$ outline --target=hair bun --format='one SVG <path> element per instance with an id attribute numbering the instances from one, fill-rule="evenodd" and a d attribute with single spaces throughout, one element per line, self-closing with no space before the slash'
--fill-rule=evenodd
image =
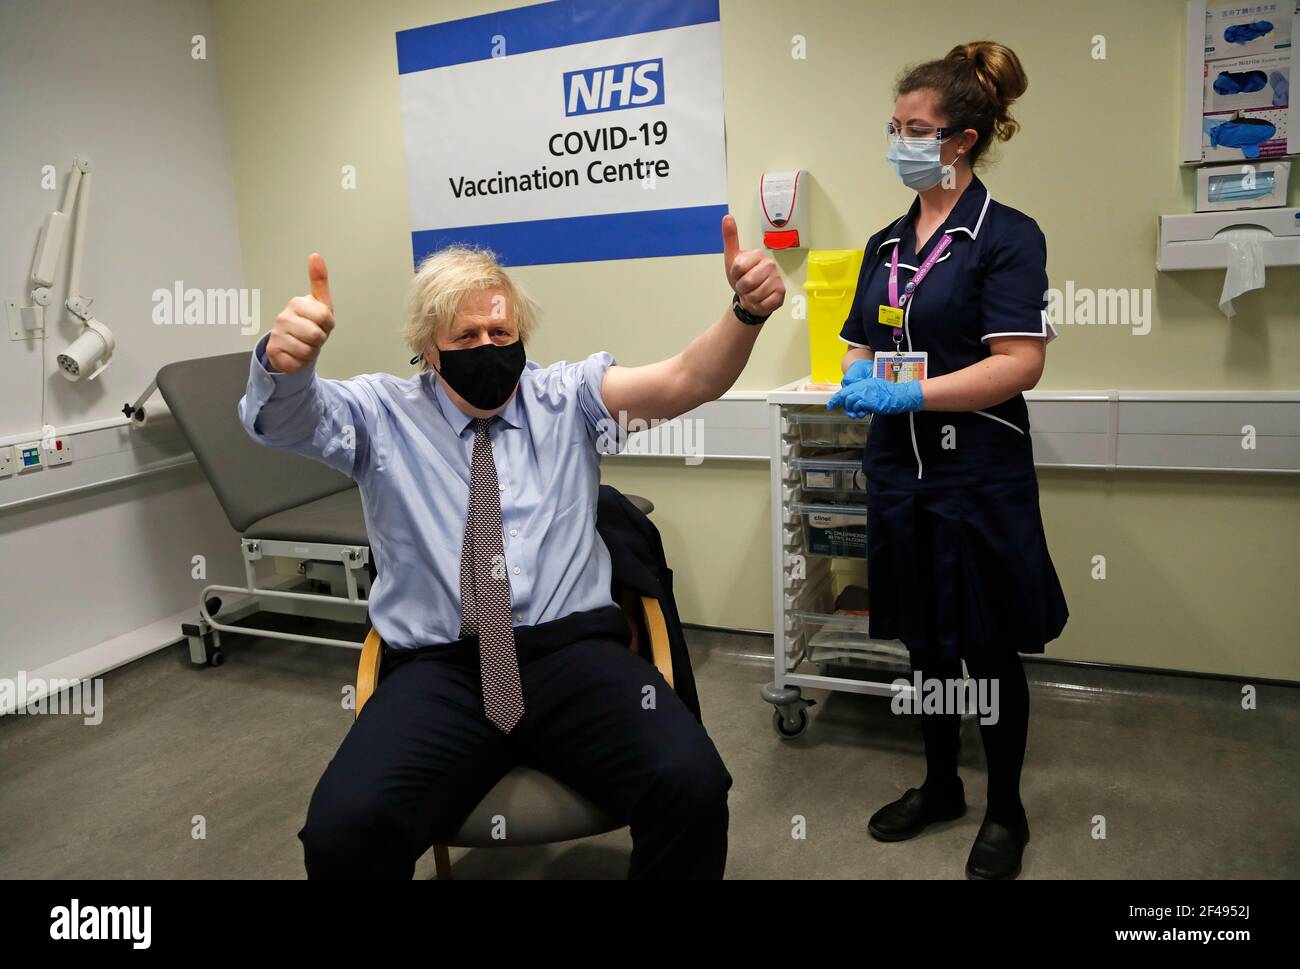
<path id="1" fill-rule="evenodd" d="M 1019 57 L 1009 48 L 993 41 L 976 41 L 955 46 L 944 59 L 951 62 L 969 65 L 977 81 L 987 92 L 995 107 L 996 120 L 994 135 L 1001 141 L 1006 141 L 1019 130 L 1019 125 L 1009 114 L 1010 105 L 1025 93 L 1029 84 Z"/>
<path id="2" fill-rule="evenodd" d="M 1025 93 L 1028 83 L 1024 69 L 1018 57 L 1010 48 L 992 41 L 976 41 L 954 47 L 947 56 L 947 60 L 970 63 L 979 81 L 1005 108 Z"/>

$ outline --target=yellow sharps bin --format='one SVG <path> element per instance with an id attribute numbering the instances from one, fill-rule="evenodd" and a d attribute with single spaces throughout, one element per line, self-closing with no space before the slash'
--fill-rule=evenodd
<path id="1" fill-rule="evenodd" d="M 812 382 L 838 385 L 842 379 L 841 361 L 847 348 L 839 335 L 852 304 L 864 254 L 862 250 L 817 250 L 809 252 L 805 288 L 807 298 Z"/>

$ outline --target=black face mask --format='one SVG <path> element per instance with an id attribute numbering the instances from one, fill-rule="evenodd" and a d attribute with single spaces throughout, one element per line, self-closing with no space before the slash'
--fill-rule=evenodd
<path id="1" fill-rule="evenodd" d="M 506 402 L 517 385 L 526 363 L 525 349 L 521 339 L 507 345 L 485 344 L 471 348 L 439 351 L 441 367 L 434 369 L 448 386 L 474 407 L 486 411 L 494 410 Z"/>

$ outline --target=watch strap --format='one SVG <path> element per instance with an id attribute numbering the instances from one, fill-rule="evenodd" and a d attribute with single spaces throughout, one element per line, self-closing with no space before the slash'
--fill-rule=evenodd
<path id="1" fill-rule="evenodd" d="M 770 314 L 761 316 L 751 313 L 743 308 L 738 294 L 733 294 L 732 310 L 737 319 L 746 325 L 757 326 L 763 324 L 766 320 L 770 318 Z"/>

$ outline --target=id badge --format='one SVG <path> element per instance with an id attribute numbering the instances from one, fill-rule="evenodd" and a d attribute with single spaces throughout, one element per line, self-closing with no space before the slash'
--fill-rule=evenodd
<path id="1" fill-rule="evenodd" d="M 902 308 L 894 307 L 884 304 L 880 304 L 878 308 L 878 323 L 895 328 L 901 328 L 904 323 L 904 313 Z"/>
<path id="2" fill-rule="evenodd" d="M 918 351 L 899 353 L 881 351 L 876 353 L 873 359 L 873 376 L 890 382 L 899 383 L 926 379 L 927 371 L 928 352 Z"/>

